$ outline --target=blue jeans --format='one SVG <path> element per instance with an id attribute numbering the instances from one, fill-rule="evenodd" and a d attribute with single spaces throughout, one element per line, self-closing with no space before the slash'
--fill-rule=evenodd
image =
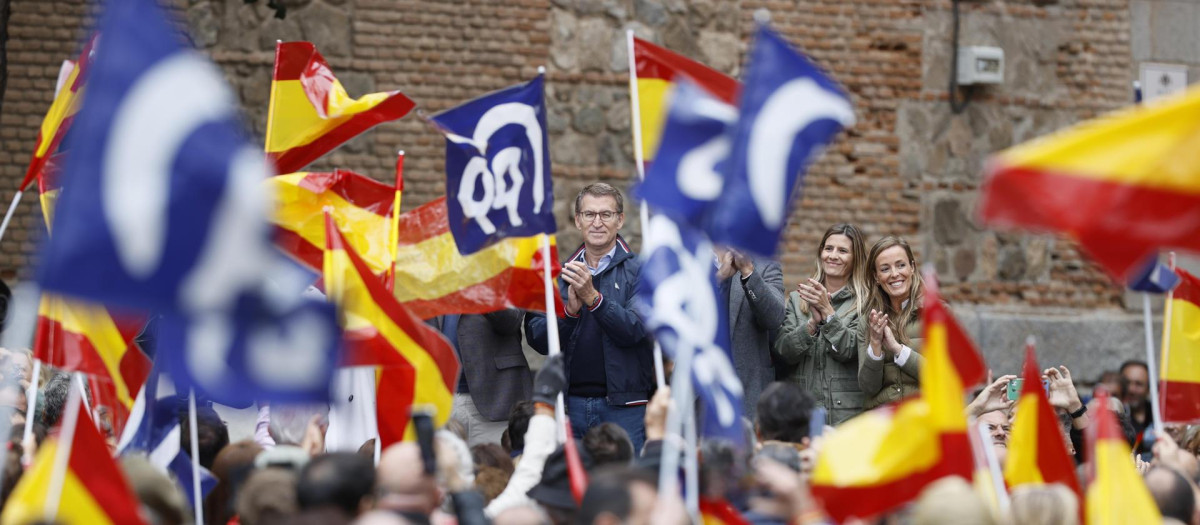
<path id="1" fill-rule="evenodd" d="M 610 406 L 604 397 L 588 397 L 566 396 L 566 411 L 572 427 L 572 432 L 578 443 L 586 432 L 591 428 L 607 422 L 615 423 L 623 428 L 628 434 L 633 446 L 634 456 L 639 456 L 645 440 L 644 420 L 645 416 L 645 405 L 627 406 Z"/>

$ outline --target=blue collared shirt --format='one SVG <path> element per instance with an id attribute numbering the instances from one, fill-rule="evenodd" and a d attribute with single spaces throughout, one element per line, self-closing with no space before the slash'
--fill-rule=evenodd
<path id="1" fill-rule="evenodd" d="M 587 261 L 586 252 L 581 254 L 583 261 L 589 270 L 590 274 L 594 276 L 606 269 L 615 255 L 616 245 L 606 254 L 600 258 L 596 267 L 594 268 L 590 266 Z"/>

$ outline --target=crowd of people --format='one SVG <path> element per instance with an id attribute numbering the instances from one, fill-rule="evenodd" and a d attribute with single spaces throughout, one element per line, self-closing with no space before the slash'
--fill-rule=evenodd
<path id="1" fill-rule="evenodd" d="M 217 478 L 217 486 L 203 501 L 205 521 L 212 524 L 335 523 L 655 524 L 688 523 L 691 519 L 680 495 L 658 493 L 671 387 L 656 385 L 652 336 L 635 310 L 640 261 L 618 233 L 625 221 L 623 195 L 616 188 L 601 182 L 584 187 L 574 202 L 574 222 L 584 240 L 563 266 L 561 290 L 566 316 L 558 320 L 560 354 L 551 356 L 535 376 L 522 351 L 522 336 L 535 351 L 549 353 L 547 316 L 514 310 L 478 315 L 447 315 L 427 321 L 449 339 L 463 364 L 450 421 L 429 443 L 403 442 L 376 451 L 374 440 L 350 443 L 333 437 L 331 406 L 263 406 L 254 438 L 230 443 L 228 427 L 209 405 L 197 410 L 198 462 Z M 733 365 L 744 388 L 745 444 L 705 438 L 699 446 L 699 496 L 708 514 L 734 513 L 751 524 L 824 523 L 829 521 L 809 490 L 809 478 L 826 432 L 865 411 L 915 395 L 920 389 L 923 283 L 912 249 L 904 239 L 887 235 L 872 245 L 854 224 L 836 224 L 826 231 L 815 251 L 815 273 L 785 295 L 780 263 L 720 248 L 712 257 L 719 285 L 719 314 L 727 316 Z M 1166 435 L 1153 435 L 1146 363 L 1131 361 L 1096 384 L 1112 394 L 1106 403 L 1081 395 L 1067 367 L 1046 368 L 1043 375 L 1048 401 L 1058 411 L 1064 443 L 1085 475 L 1084 432 L 1099 411 L 1112 410 L 1137 454 L 1131 458 L 1167 522 L 1200 525 L 1200 426 L 1168 425 Z M 1071 491 L 1054 484 L 1014 489 L 1009 512 L 1000 515 L 963 479 L 951 477 L 930 485 L 912 505 L 868 522 L 1077 524 L 1081 503 Z M 59 424 L 72 382 L 67 374 L 44 369 L 34 414 L 26 414 L 26 390 L 32 379 L 30 353 L 5 351 L 0 357 L 0 406 L 15 428 L 0 486 L 6 501 L 31 453 Z M 189 523 L 194 515 L 178 485 L 138 454 L 125 454 L 119 463 L 151 523 Z M 1015 375 L 998 375 L 971 396 L 965 413 L 987 429 L 1000 464 L 1004 465 L 1015 402 L 1008 392 Z M 579 460 L 559 440 L 554 408 L 561 395 Z M 189 450 L 186 404 L 179 402 L 184 452 Z M 115 452 L 115 434 L 103 414 L 96 418 Z M 34 439 L 21 439 L 26 416 L 34 419 Z"/>

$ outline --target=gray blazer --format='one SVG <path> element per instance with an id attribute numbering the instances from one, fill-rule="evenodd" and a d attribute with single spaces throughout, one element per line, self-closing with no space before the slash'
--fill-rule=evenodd
<path id="1" fill-rule="evenodd" d="M 515 308 L 484 314 L 464 314 L 460 318 L 457 330 L 462 375 L 467 381 L 472 401 L 483 416 L 492 421 L 507 421 L 512 406 L 519 401 L 530 399 L 532 394 L 532 376 L 521 346 L 521 334 L 524 312 Z M 433 320 L 440 329 L 443 318 L 439 317 Z"/>
<path id="2" fill-rule="evenodd" d="M 785 307 L 781 266 L 778 262 L 754 258 L 755 270 L 744 283 L 738 273 L 731 277 L 729 310 L 731 349 L 734 367 L 743 385 L 744 393 L 743 407 L 745 416 L 754 421 L 757 401 L 764 388 L 776 379 L 771 356 L 771 332 L 778 330 L 784 320 Z"/>

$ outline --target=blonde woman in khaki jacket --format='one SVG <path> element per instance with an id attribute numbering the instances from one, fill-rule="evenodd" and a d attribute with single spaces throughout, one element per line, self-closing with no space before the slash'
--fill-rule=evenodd
<path id="1" fill-rule="evenodd" d="M 864 407 L 869 409 L 919 393 L 919 372 L 923 358 L 920 353 L 921 339 L 921 308 L 923 297 L 923 284 L 910 245 L 900 237 L 888 236 L 875 243 L 868 256 L 869 274 L 871 278 L 870 295 L 861 317 L 858 355 L 859 359 L 858 382 L 867 400 Z"/>
<path id="2" fill-rule="evenodd" d="M 829 227 L 818 246 L 816 270 L 813 277 L 798 284 L 796 290 L 789 295 L 783 324 L 774 348 L 777 355 L 792 367 L 793 371 L 787 379 L 809 393 L 819 406 L 827 410 L 827 424 L 836 425 L 862 412 L 865 399 L 858 385 L 858 367 L 859 313 L 867 298 L 867 258 L 864 236 L 856 226 L 844 222 Z"/>

